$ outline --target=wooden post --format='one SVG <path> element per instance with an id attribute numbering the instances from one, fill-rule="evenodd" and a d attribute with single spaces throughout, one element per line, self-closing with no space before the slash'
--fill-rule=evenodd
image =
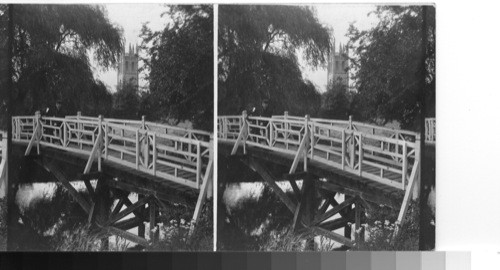
<path id="1" fill-rule="evenodd" d="M 404 140 L 403 143 L 403 149 L 402 166 L 402 189 L 405 190 L 406 184 L 407 165 L 408 161 L 407 152 L 407 144 Z"/>
<path id="2" fill-rule="evenodd" d="M 210 165 L 210 161 L 212 161 L 212 166 L 215 166 L 213 165 L 214 157 L 214 145 L 213 134 L 210 134 L 209 149 L 209 160 L 208 164 Z M 208 185 L 207 190 L 207 198 L 209 199 L 213 197 L 213 177 L 210 177 L 206 179 L 208 180 L 206 181 L 210 181 L 206 184 Z M 206 174 L 211 169 L 207 168 L 206 170 Z"/>
<path id="3" fill-rule="evenodd" d="M 310 135 L 309 126 L 310 116 L 308 115 L 305 116 L 305 121 L 304 140 L 307 140 L 310 139 Z M 306 141 L 306 145 L 303 150 L 304 151 L 303 158 L 304 168 L 304 172 L 307 172 L 307 166 L 308 168 L 307 159 L 307 153 L 311 142 L 307 143 L 307 141 Z M 312 155 L 311 153 L 311 157 L 312 159 Z"/>
<path id="4" fill-rule="evenodd" d="M 269 125 L 269 147 L 272 147 L 273 146 L 274 134 L 273 122 L 273 118 L 271 117 L 268 123 Z"/>
<path id="5" fill-rule="evenodd" d="M 108 123 L 106 122 L 104 125 L 104 145 L 105 155 L 105 159 L 109 158 L 108 157 L 108 153 L 109 139 L 108 133 L 109 131 Z"/>
<path id="6" fill-rule="evenodd" d="M 358 148 L 359 148 L 358 152 L 358 165 L 359 173 L 360 177 L 362 175 L 362 171 L 363 155 L 363 150 L 362 145 L 363 147 L 362 140 L 362 133 L 359 133 L 359 137 Z"/>
<path id="7" fill-rule="evenodd" d="M 63 147 L 66 147 L 67 145 L 68 138 L 67 133 L 67 124 L 66 119 L 63 119 Z"/>
<path id="8" fill-rule="evenodd" d="M 157 154 L 156 137 L 156 133 L 153 133 L 153 154 L 152 152 L 153 158 L 153 173 L 155 177 L 156 175 L 156 168 L 157 158 Z"/>
<path id="9" fill-rule="evenodd" d="M 284 114 L 284 125 L 285 133 L 284 137 L 285 143 L 285 148 L 288 149 L 288 132 L 289 126 L 287 122 L 288 116 L 288 111 L 285 111 Z"/>
<path id="10" fill-rule="evenodd" d="M 140 152 L 140 145 L 139 134 L 139 130 L 136 130 L 136 154 L 135 152 L 136 156 L 136 169 L 139 170 L 139 166 Z"/>
<path id="11" fill-rule="evenodd" d="M 362 211 L 361 204 L 358 202 L 356 202 L 355 207 L 355 240 L 358 246 L 364 241 L 364 227 L 361 226 L 361 219 Z"/>
<path id="12" fill-rule="evenodd" d="M 145 117 L 145 115 L 142 115 L 141 119 L 142 123 L 142 129 L 146 130 Z"/>
<path id="13" fill-rule="evenodd" d="M 243 139 L 242 137 L 243 145 L 243 151 L 245 155 L 246 153 L 246 142 L 247 138 L 250 133 L 250 131 L 248 127 L 247 116 L 247 112 L 245 109 L 242 113 L 242 117 L 243 125 L 242 129 L 243 131 Z"/>
<path id="14" fill-rule="evenodd" d="M 349 123 L 348 128 L 349 130 L 353 130 L 352 117 L 352 115 L 349 115 Z"/>
<path id="15" fill-rule="evenodd" d="M 81 137 L 82 135 L 80 131 L 82 128 L 82 124 L 80 122 L 81 113 L 79 110 L 77 113 L 77 124 L 76 126 L 78 131 L 77 134 L 78 144 L 81 150 L 83 148 L 83 144 L 81 142 Z"/>
<path id="16" fill-rule="evenodd" d="M 422 176 L 420 165 L 421 167 L 422 162 L 421 157 L 421 148 L 420 150 L 421 142 L 421 138 L 420 134 L 417 134 L 415 140 L 415 154 L 414 152 L 415 158 L 415 165 L 417 160 L 419 161 L 418 164 L 417 172 L 418 172 L 415 177 L 417 177 L 414 181 L 413 188 L 413 192 L 412 199 L 415 200 L 419 198 L 421 185 L 421 174 Z"/>
<path id="17" fill-rule="evenodd" d="M 145 236 L 145 226 L 143 222 L 138 226 L 138 236 L 144 238 Z M 143 204 L 138 210 L 141 215 L 143 215 L 144 208 L 145 208 Z M 141 194 L 138 194 L 138 201 L 143 200 L 145 196 Z"/>
<path id="18" fill-rule="evenodd" d="M 344 227 L 344 237 L 351 239 L 351 235 L 352 231 L 351 225 L 347 224 Z M 351 215 L 352 209 L 352 205 L 349 205 L 348 207 L 344 209 L 343 214 L 347 217 Z M 348 196 L 346 195 L 344 195 L 344 200 L 345 202 L 348 198 Z"/>
<path id="19" fill-rule="evenodd" d="M 38 126 L 39 124 L 39 127 L 37 131 L 35 131 L 36 135 L 37 151 L 38 156 L 40 153 L 40 140 L 42 139 L 43 133 L 43 129 L 41 121 L 41 115 L 40 111 L 36 111 L 35 116 L 36 114 L 36 121 Z"/>
<path id="20" fill-rule="evenodd" d="M 201 156 L 201 148 L 200 141 L 197 141 L 196 144 L 196 185 L 199 190 L 200 186 L 201 172 L 202 167 Z"/>
<path id="21" fill-rule="evenodd" d="M 346 169 L 345 168 L 346 149 L 346 140 L 345 131 L 343 128 L 342 133 L 342 157 L 341 155 L 342 161 L 342 170 Z"/>
<path id="22" fill-rule="evenodd" d="M 157 242 L 159 234 L 158 228 L 156 222 L 156 213 L 157 211 L 155 202 L 154 198 L 151 198 L 149 202 L 148 201 L 150 216 L 149 222 L 150 232 L 150 241 L 154 244 Z"/>
<path id="23" fill-rule="evenodd" d="M 98 136 L 97 138 L 98 142 L 95 142 L 99 144 L 98 148 L 97 152 L 98 164 L 98 171 L 101 172 L 102 172 L 102 147 L 100 144 L 102 144 L 102 127 L 103 117 L 104 116 L 100 115 L 98 117 Z"/>
<path id="24" fill-rule="evenodd" d="M 311 151 L 310 155 L 310 159 L 313 159 L 314 155 L 315 139 L 314 140 L 315 130 L 315 123 L 313 122 L 311 122 L 311 127 L 309 131 L 310 137 L 310 147 Z M 307 115 L 309 122 L 310 118 L 309 115 Z"/>

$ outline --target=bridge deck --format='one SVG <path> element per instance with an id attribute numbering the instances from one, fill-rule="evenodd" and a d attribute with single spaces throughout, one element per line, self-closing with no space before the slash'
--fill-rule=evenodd
<path id="1" fill-rule="evenodd" d="M 403 190 L 379 183 L 344 171 L 324 164 L 320 162 L 310 161 L 308 164 L 308 172 L 313 174 L 320 179 L 320 187 L 328 189 L 330 183 L 335 185 L 339 191 L 344 191 L 345 193 L 356 194 L 368 201 L 378 204 L 386 205 L 395 208 L 399 208 L 404 194 Z M 281 152 L 269 151 L 263 148 L 249 145 L 247 148 L 247 155 L 257 158 L 268 164 L 281 165 L 281 169 L 275 170 L 276 176 L 285 180 L 288 169 L 294 157 L 293 155 Z M 233 143 L 219 140 L 218 148 L 219 154 L 230 158 Z M 230 180 L 238 183 L 238 180 Z"/>

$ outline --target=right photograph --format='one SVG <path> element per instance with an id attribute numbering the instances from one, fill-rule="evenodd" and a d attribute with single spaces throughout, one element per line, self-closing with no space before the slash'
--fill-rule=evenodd
<path id="1" fill-rule="evenodd" d="M 218 106 L 217 132 L 218 144 L 217 250 L 275 251 L 392 250 L 433 250 L 435 246 L 435 146 L 436 140 L 435 75 L 435 7 L 431 5 L 324 4 L 320 5 L 219 5 L 218 28 Z"/>

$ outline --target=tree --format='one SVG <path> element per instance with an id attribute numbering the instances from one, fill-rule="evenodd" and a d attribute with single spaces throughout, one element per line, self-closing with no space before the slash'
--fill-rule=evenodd
<path id="1" fill-rule="evenodd" d="M 149 83 L 150 98 L 153 101 L 147 104 L 153 107 L 157 113 L 147 116 L 153 118 L 165 118 L 174 119 L 178 122 L 184 120 L 190 120 L 195 128 L 207 130 L 212 130 L 213 124 L 213 7 L 209 5 L 196 5 L 192 6 L 170 6 L 164 14 L 169 16 L 174 21 L 161 31 L 153 32 L 144 24 L 141 35 L 142 40 L 141 49 L 148 51 L 149 58 L 142 58 L 147 75 L 146 79 Z"/>
<path id="2" fill-rule="evenodd" d="M 100 67 L 106 69 L 115 65 L 122 46 L 121 31 L 118 27 L 111 24 L 107 17 L 105 9 L 99 6 L 87 5 L 15 5 L 14 10 L 14 47 L 12 63 L 14 70 L 14 88 L 13 101 L 14 114 L 21 113 L 30 113 L 54 105 L 56 99 L 62 99 L 65 107 L 83 111 L 88 103 L 96 103 L 101 96 L 92 92 L 97 90 L 103 93 L 103 85 L 94 79 L 90 64 L 90 52 Z M 0 16 L 2 20 L 6 15 L 6 5 L 1 5 L 0 10 Z M 5 34 L 1 31 L 2 40 Z"/>
<path id="3" fill-rule="evenodd" d="M 238 114 L 250 104 L 260 104 L 262 99 L 268 98 L 276 114 L 286 110 L 293 114 L 299 115 L 312 114 L 312 110 L 316 111 L 320 106 L 320 95 L 312 83 L 304 80 L 298 62 L 298 52 L 300 51 L 307 64 L 313 67 L 324 65 L 330 47 L 328 30 L 318 22 L 313 10 L 307 7 L 297 6 L 251 6 L 228 5 L 219 7 L 219 33 L 218 42 L 219 90 L 219 113 L 224 114 Z"/>
<path id="4" fill-rule="evenodd" d="M 137 119 L 140 117 L 138 114 L 140 106 L 140 97 L 137 88 L 134 84 L 127 83 L 122 86 L 118 87 L 117 92 L 113 94 L 113 117 L 124 119 Z"/>
<path id="5" fill-rule="evenodd" d="M 374 12 L 380 21 L 374 28 L 366 31 L 360 31 L 352 25 L 349 30 L 350 44 L 349 46 L 353 54 L 351 61 L 351 67 L 355 74 L 354 79 L 359 96 L 364 117 L 380 121 L 384 123 L 395 120 L 399 122 L 402 128 L 409 128 L 418 129 L 418 118 L 421 113 L 434 116 L 435 95 L 435 8 L 427 7 L 428 12 L 425 18 L 423 18 L 423 6 L 381 6 Z M 429 110 L 423 113 L 419 104 L 424 102 Z M 424 32 L 428 43 L 423 45 Z M 423 31 L 424 19 L 427 27 Z M 421 102 L 421 96 L 425 96 L 425 101 Z M 423 74 L 425 74 L 425 83 L 423 83 Z"/>

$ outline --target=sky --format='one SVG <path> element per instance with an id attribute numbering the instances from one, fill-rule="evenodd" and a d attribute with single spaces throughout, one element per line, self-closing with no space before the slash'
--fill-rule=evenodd
<path id="1" fill-rule="evenodd" d="M 140 43 L 139 35 L 143 23 L 148 22 L 150 27 L 154 30 L 162 30 L 166 25 L 168 18 L 161 18 L 161 13 L 167 10 L 162 4 L 106 4 L 110 21 L 122 27 L 127 49 L 129 43 L 136 44 Z M 362 30 L 367 29 L 374 25 L 377 21 L 376 16 L 366 16 L 369 12 L 374 10 L 375 6 L 371 4 L 324 4 L 320 5 L 312 5 L 316 8 L 318 19 L 321 23 L 329 27 L 333 28 L 337 46 L 340 43 L 346 44 L 348 40 L 346 36 L 348 28 L 350 23 L 355 22 L 355 26 Z M 304 78 L 311 80 L 321 92 L 326 91 L 327 77 L 326 67 L 314 70 L 308 67 L 301 60 L 301 67 Z M 117 69 L 112 69 L 105 72 L 95 67 L 96 77 L 104 82 L 111 91 L 115 91 L 117 83 Z M 144 87 L 145 81 L 140 79 L 139 85 Z"/>
<path id="2" fill-rule="evenodd" d="M 167 8 L 162 4 L 104 4 L 108 12 L 108 17 L 111 23 L 118 25 L 123 29 L 123 36 L 125 40 L 125 45 L 127 52 L 130 44 L 140 44 L 140 40 L 139 36 L 143 23 L 149 22 L 149 26 L 154 32 L 163 29 L 166 25 L 168 18 L 166 17 L 161 18 L 161 14 L 166 11 Z M 96 77 L 104 82 L 113 93 L 116 89 L 117 81 L 117 69 L 112 69 L 105 71 L 100 70 L 94 66 L 95 71 L 94 73 Z M 142 86 L 146 83 L 140 79 L 139 84 Z"/>
<path id="3" fill-rule="evenodd" d="M 337 50 L 338 50 L 339 43 L 345 44 L 349 41 L 346 36 L 350 23 L 354 23 L 357 28 L 361 30 L 365 30 L 375 26 L 378 21 L 375 15 L 368 16 L 368 13 L 375 10 L 376 6 L 371 4 L 324 4 L 320 5 L 313 5 L 317 12 L 317 16 L 320 23 L 333 28 L 335 37 Z M 320 92 L 326 91 L 327 79 L 327 72 L 326 67 L 314 70 L 304 65 L 301 60 L 301 68 L 304 78 L 308 79 L 314 83 Z"/>

